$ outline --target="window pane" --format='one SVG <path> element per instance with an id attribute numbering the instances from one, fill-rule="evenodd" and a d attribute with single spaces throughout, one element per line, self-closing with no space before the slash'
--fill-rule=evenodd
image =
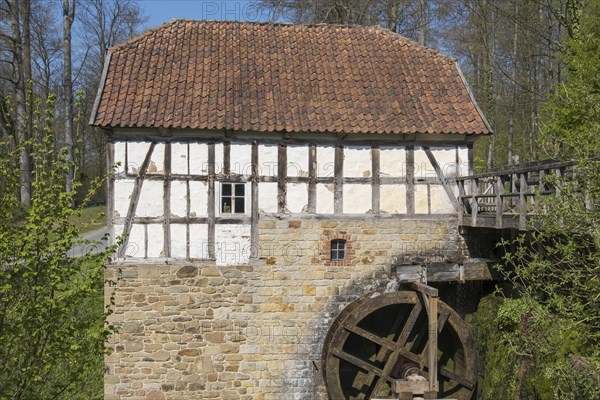
<path id="1" fill-rule="evenodd" d="M 236 184 L 235 187 L 235 195 L 236 197 L 239 196 L 243 197 L 244 196 L 244 192 L 245 186 L 244 184 Z"/>
<path id="2" fill-rule="evenodd" d="M 245 211 L 244 206 L 245 206 L 243 197 L 239 197 L 235 198 L 235 213 L 245 213 Z"/>
<path id="3" fill-rule="evenodd" d="M 222 184 L 222 196 L 231 196 L 232 192 L 231 184 Z"/>
<path id="4" fill-rule="evenodd" d="M 224 197 L 226 196 L 222 197 L 222 208 L 221 212 L 226 213 L 231 213 L 232 211 L 232 207 L 231 209 L 232 204 L 232 200 L 231 197 Z"/>
<path id="5" fill-rule="evenodd" d="M 331 241 L 331 259 L 334 260 L 341 260 L 345 259 L 345 251 L 346 241 L 342 239 L 336 239 Z"/>

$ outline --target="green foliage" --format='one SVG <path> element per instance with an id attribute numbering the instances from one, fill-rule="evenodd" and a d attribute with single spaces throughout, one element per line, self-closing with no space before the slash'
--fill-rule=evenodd
<path id="1" fill-rule="evenodd" d="M 480 376 L 478 382 L 479 400 L 513 399 L 518 398 L 523 400 L 586 399 L 600 399 L 600 364 L 592 357 L 581 356 L 589 349 L 589 328 L 558 317 L 548 311 L 546 307 L 529 299 L 510 299 L 490 294 L 480 302 L 476 317 L 476 342 L 478 346 Z"/>
<path id="2" fill-rule="evenodd" d="M 512 242 L 503 242 L 507 250 L 503 272 L 521 298 L 517 300 L 496 300 L 496 309 L 482 302 L 480 322 L 485 324 L 486 317 L 493 324 L 480 339 L 487 342 L 482 351 L 484 364 L 503 354 L 509 359 L 510 371 L 505 367 L 496 368 L 491 378 L 482 377 L 482 398 L 493 398 L 494 385 L 503 380 L 511 383 L 511 392 L 499 397 L 529 399 L 600 399 L 600 211 L 600 167 L 598 157 L 600 153 L 600 0 L 590 0 L 584 4 L 569 28 L 573 35 L 564 47 L 564 59 L 568 69 L 566 77 L 543 108 L 541 145 L 547 156 L 575 161 L 573 174 L 546 177 L 546 185 L 556 191 L 556 195 L 538 198 L 531 221 L 532 233 L 522 235 Z"/>
<path id="3" fill-rule="evenodd" d="M 0 399 L 101 398 L 104 345 L 107 337 L 114 329 L 105 322 L 110 309 L 103 306 L 104 265 L 114 248 L 93 254 L 89 252 L 80 257 L 68 257 L 73 245 L 94 245 L 79 239 L 79 230 L 72 221 L 81 214 L 83 206 L 74 209 L 71 202 L 76 191 L 64 192 L 64 181 L 68 167 L 64 150 L 56 150 L 52 127 L 54 98 L 50 96 L 43 121 L 37 120 L 36 127 L 43 127 L 44 133 L 38 141 L 26 143 L 32 147 L 34 171 L 32 204 L 29 210 L 21 210 L 18 196 L 18 169 L 14 165 L 19 149 L 12 153 L 6 143 L 0 143 L 0 174 L 2 181 L 0 204 L 0 347 Z M 96 181 L 95 186 L 101 185 L 102 181 Z"/>

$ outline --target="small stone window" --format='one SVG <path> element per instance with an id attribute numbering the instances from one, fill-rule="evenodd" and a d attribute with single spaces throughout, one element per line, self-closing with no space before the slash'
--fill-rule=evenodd
<path id="1" fill-rule="evenodd" d="M 221 183 L 221 213 L 244 214 L 245 212 L 245 184 L 241 183 Z"/>
<path id="2" fill-rule="evenodd" d="M 346 240 L 342 239 L 333 239 L 335 240 L 331 240 L 331 247 L 330 249 L 331 261 L 341 261 L 345 260 L 346 252 Z"/>

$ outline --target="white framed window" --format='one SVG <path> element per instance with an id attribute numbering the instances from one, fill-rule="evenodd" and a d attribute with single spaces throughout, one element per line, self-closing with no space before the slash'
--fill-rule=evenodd
<path id="1" fill-rule="evenodd" d="M 331 261 L 341 261 L 345 260 L 346 252 L 346 240 L 342 239 L 335 239 L 330 242 L 331 247 L 330 250 L 330 257 Z"/>
<path id="2" fill-rule="evenodd" d="M 246 183 L 221 183 L 220 198 L 220 204 L 219 208 L 221 214 L 246 214 L 246 202 L 247 198 L 246 191 Z"/>

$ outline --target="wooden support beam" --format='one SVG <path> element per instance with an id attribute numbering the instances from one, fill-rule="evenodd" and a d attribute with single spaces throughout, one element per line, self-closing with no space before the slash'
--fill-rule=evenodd
<path id="1" fill-rule="evenodd" d="M 495 225 L 496 229 L 503 229 L 503 221 L 504 201 L 503 196 L 505 193 L 504 181 L 502 176 L 498 176 L 495 182 L 495 192 L 496 196 L 495 201 L 496 212 L 495 219 Z"/>
<path id="2" fill-rule="evenodd" d="M 123 234 L 124 236 L 123 243 L 119 249 L 117 254 L 119 258 L 124 258 L 128 244 L 134 217 L 135 215 L 143 182 L 156 144 L 156 142 L 151 142 L 147 153 L 135 180 L 133 189 L 124 226 Z"/>
<path id="3" fill-rule="evenodd" d="M 455 195 L 446 178 L 432 151 L 431 151 L 429 147 L 422 147 L 435 171 L 437 176 L 454 207 L 458 212 L 458 202 Z"/>
<path id="4" fill-rule="evenodd" d="M 229 176 L 231 173 L 231 143 L 229 142 L 223 142 L 223 165 L 222 172 L 225 176 Z"/>
<path id="5" fill-rule="evenodd" d="M 343 214 L 343 174 L 344 154 L 344 150 L 343 146 L 339 145 L 335 147 L 334 170 L 334 213 L 339 214 Z"/>
<path id="6" fill-rule="evenodd" d="M 287 146 L 281 143 L 278 148 L 278 181 L 277 179 L 278 187 L 278 213 L 285 213 L 287 210 Z"/>
<path id="7" fill-rule="evenodd" d="M 167 258 L 171 257 L 171 240 L 170 219 L 171 209 L 170 205 L 171 199 L 171 183 L 170 179 L 171 169 L 171 142 L 164 143 L 164 167 L 163 200 L 163 215 L 164 219 L 163 226 L 164 237 L 163 246 L 163 256 Z"/>
<path id="8" fill-rule="evenodd" d="M 372 170 L 372 180 L 371 184 L 372 188 L 372 214 L 380 214 L 380 150 L 378 146 L 372 146 L 371 150 Z"/>
<path id="9" fill-rule="evenodd" d="M 407 146 L 406 149 L 406 204 L 407 214 L 412 215 L 415 213 L 415 186 L 414 171 L 415 167 L 414 158 L 414 146 Z"/>
<path id="10" fill-rule="evenodd" d="M 251 249 L 250 256 L 253 260 L 258 258 L 259 234 L 259 205 L 258 201 L 259 193 L 258 183 L 259 167 L 259 159 L 258 144 L 255 140 L 252 144 L 251 153 Z"/>
<path id="11" fill-rule="evenodd" d="M 317 150 L 316 145 L 312 144 L 309 147 L 309 176 L 308 199 L 308 213 L 312 214 L 316 213 L 316 200 L 317 202 L 316 193 L 317 171 Z"/>
<path id="12" fill-rule="evenodd" d="M 211 259 L 215 258 L 215 203 L 216 199 L 215 186 L 215 143 L 209 143 L 208 146 L 208 199 L 207 203 L 208 211 L 207 209 L 208 223 L 208 257 Z"/>
<path id="13" fill-rule="evenodd" d="M 191 212 L 191 198 L 190 181 L 186 179 L 186 241 L 186 259 L 191 259 L 190 227 L 189 219 Z M 187 142 L 186 147 L 187 174 L 190 174 L 190 144 Z"/>
<path id="14" fill-rule="evenodd" d="M 526 199 L 525 195 L 528 187 L 527 184 L 526 173 L 520 173 L 519 176 L 520 181 L 519 186 L 519 230 L 526 230 L 526 222 L 527 206 Z"/>

